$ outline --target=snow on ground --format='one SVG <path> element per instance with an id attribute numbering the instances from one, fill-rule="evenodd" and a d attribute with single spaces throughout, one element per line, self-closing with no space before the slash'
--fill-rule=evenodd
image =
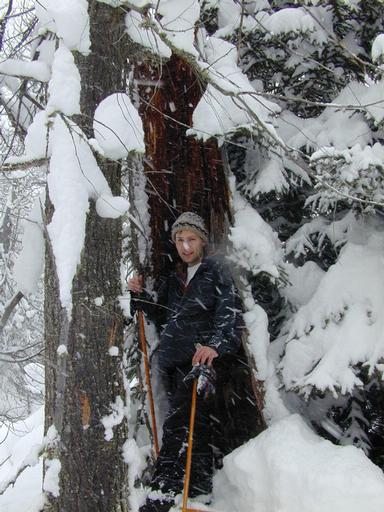
<path id="1" fill-rule="evenodd" d="M 368 460 L 362 451 L 352 446 L 346 447 L 336 446 L 313 433 L 299 415 L 292 415 L 276 423 L 267 430 L 235 451 L 225 458 L 223 469 L 215 476 L 213 508 L 222 512 L 358 512 L 376 512 L 381 509 L 384 499 L 384 476 L 381 470 Z"/>
<path id="2" fill-rule="evenodd" d="M 224 467 L 215 476 L 212 509 L 222 512 L 359 512 L 377 512 L 384 501 L 384 474 L 364 455 L 363 451 L 351 446 L 337 446 L 315 434 L 296 413 L 277 421 L 261 434 L 233 452 L 224 459 Z M 1 440 L 6 438 L 0 446 L 0 486 L 14 474 L 20 464 L 43 439 L 43 409 L 41 408 L 25 421 L 15 425 L 15 432 L 10 432 L 7 437 L 5 427 L 0 428 Z M 44 502 L 42 490 L 42 465 L 40 463 L 21 474 L 14 487 L 8 488 L 0 498 L 0 509 L 9 512 L 39 512 Z M 133 467 L 141 464 L 142 456 L 129 440 L 124 447 L 124 459 Z M 132 512 L 137 512 L 139 500 L 134 500 Z M 197 506 L 197 502 L 191 502 L 191 506 Z"/>
<path id="3" fill-rule="evenodd" d="M 13 477 L 19 466 L 30 453 L 34 446 L 41 445 L 43 436 L 44 410 L 41 408 L 28 418 L 15 424 L 13 430 L 8 432 L 7 428 L 4 425 L 0 427 L 0 489 L 4 482 Z M 25 470 L 17 480 L 15 485 L 8 488 L 3 495 L 0 495 L 0 510 L 6 512 L 38 512 L 44 503 L 44 498 L 42 492 L 42 464 L 40 461 L 38 464 Z"/>

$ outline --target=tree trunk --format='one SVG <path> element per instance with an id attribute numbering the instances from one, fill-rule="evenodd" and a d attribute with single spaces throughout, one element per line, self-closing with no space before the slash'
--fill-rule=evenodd
<path id="1" fill-rule="evenodd" d="M 51 455 L 61 461 L 59 497 L 48 494 L 47 510 L 66 512 L 120 512 L 127 511 L 127 468 L 122 459 L 122 446 L 127 436 L 125 420 L 113 428 L 113 439 L 106 440 L 102 418 L 111 414 L 111 405 L 120 397 L 125 404 L 122 361 L 123 347 L 123 329 L 122 314 L 115 300 L 121 293 L 120 273 L 121 255 L 121 221 L 99 218 L 92 204 L 86 222 L 86 237 L 80 265 L 73 283 L 73 310 L 70 320 L 60 305 L 58 285 L 52 254 L 48 247 L 46 262 L 46 299 L 45 306 L 47 367 L 46 372 L 46 430 L 54 423 L 60 435 L 60 443 Z M 92 52 L 88 57 L 80 56 L 78 62 L 82 83 L 81 116 L 78 122 L 87 135 L 91 135 L 93 114 L 98 103 L 109 94 L 125 89 L 125 62 L 122 39 L 125 19 L 121 11 L 91 0 L 89 6 Z M 117 163 L 99 162 L 114 194 L 120 194 L 121 168 Z M 57 348 L 64 340 L 69 355 L 58 355 Z M 119 355 L 113 358 L 107 350 L 113 345 L 119 347 Z M 104 297 L 101 307 L 94 304 L 97 297 Z M 48 221 L 52 213 L 52 205 L 48 205 L 47 213 Z"/>
<path id="2" fill-rule="evenodd" d="M 179 214 L 187 210 L 192 210 L 203 217 L 210 232 L 211 241 L 218 247 L 226 241 L 230 217 L 229 194 L 219 148 L 213 139 L 204 143 L 186 135 L 186 131 L 192 124 L 192 114 L 203 93 L 199 80 L 194 74 L 189 65 L 177 56 L 172 56 L 170 61 L 158 68 L 144 64 L 136 67 L 135 75 L 140 101 L 140 113 L 143 120 L 146 140 L 146 164 L 145 169 L 151 218 L 152 261 L 155 278 L 170 269 L 175 253 L 170 241 L 170 227 Z"/>

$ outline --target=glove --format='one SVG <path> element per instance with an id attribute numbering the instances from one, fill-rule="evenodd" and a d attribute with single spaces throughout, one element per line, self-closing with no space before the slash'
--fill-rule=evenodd
<path id="1" fill-rule="evenodd" d="M 197 379 L 197 393 L 205 399 L 212 397 L 215 393 L 216 389 L 216 372 L 213 368 L 203 364 L 201 364 L 193 367 L 183 380 L 185 384 L 196 379 Z"/>

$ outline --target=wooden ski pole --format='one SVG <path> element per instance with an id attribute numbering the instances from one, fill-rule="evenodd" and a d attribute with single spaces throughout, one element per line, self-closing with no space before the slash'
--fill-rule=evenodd
<path id="1" fill-rule="evenodd" d="M 153 395 L 151 381 L 150 373 L 148 356 L 147 351 L 147 346 L 145 334 L 145 329 L 144 316 L 142 311 L 138 309 L 139 332 L 140 344 L 143 357 L 147 390 L 149 401 L 151 421 L 155 455 L 158 457 L 159 453 L 159 448 L 157 428 Z"/>
<path id="2" fill-rule="evenodd" d="M 193 382 L 192 394 L 191 407 L 189 429 L 188 442 L 186 462 L 183 497 L 182 512 L 188 512 L 187 504 L 188 502 L 189 488 L 191 468 L 192 457 L 193 441 L 193 437 L 195 421 L 196 408 L 197 386 L 197 378 Z"/>

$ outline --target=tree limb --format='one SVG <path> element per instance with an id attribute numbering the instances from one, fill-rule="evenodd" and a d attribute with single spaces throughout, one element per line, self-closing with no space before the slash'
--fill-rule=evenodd
<path id="1" fill-rule="evenodd" d="M 27 170 L 31 168 L 32 167 L 39 167 L 48 164 L 49 159 L 47 158 L 39 158 L 37 159 L 33 159 L 25 162 L 13 163 L 6 163 L 2 165 L 1 170 L 5 172 L 10 172 L 14 171 Z"/>
<path id="2" fill-rule="evenodd" d="M 3 48 L 5 29 L 6 29 L 7 21 L 11 18 L 11 14 L 13 6 L 13 0 L 9 0 L 8 3 L 8 7 L 6 12 L 3 18 L 0 23 L 0 50 L 4 49 Z"/>
<path id="3" fill-rule="evenodd" d="M 19 303 L 24 296 L 24 294 L 20 291 L 18 291 L 14 297 L 13 297 L 5 308 L 3 315 L 0 322 L 0 334 L 1 334 L 7 322 L 13 311 Z"/>

